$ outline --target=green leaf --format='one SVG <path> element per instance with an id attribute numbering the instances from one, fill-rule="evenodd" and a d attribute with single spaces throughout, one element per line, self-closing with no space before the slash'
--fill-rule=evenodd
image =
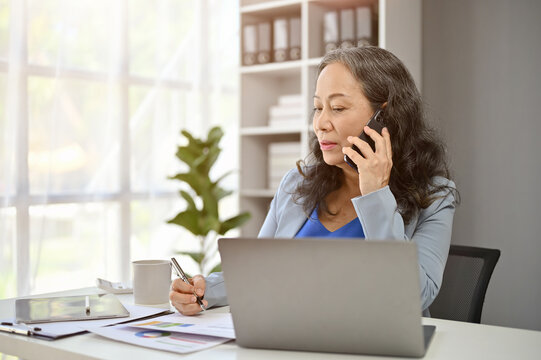
<path id="1" fill-rule="evenodd" d="M 200 196 L 203 202 L 203 210 L 206 215 L 217 218 L 219 217 L 218 208 L 218 200 L 214 195 L 212 191 L 207 191 L 209 190 L 205 189 Z"/>
<path id="2" fill-rule="evenodd" d="M 191 257 L 196 263 L 200 265 L 203 260 L 205 256 L 205 254 L 201 252 L 182 252 L 180 253 Z"/>
<path id="3" fill-rule="evenodd" d="M 213 195 L 215 196 L 218 201 L 232 194 L 233 192 L 234 191 L 229 191 L 217 186 L 213 189 Z"/>
<path id="4" fill-rule="evenodd" d="M 225 178 L 230 175 L 235 171 L 233 170 L 229 170 L 231 171 L 228 171 L 219 177 L 214 183 L 216 185 L 220 183 L 218 182 L 220 182 Z"/>
<path id="5" fill-rule="evenodd" d="M 208 168 L 207 173 L 213 165 L 214 165 L 220 154 L 222 150 L 218 147 L 210 147 L 207 156 L 207 160 L 206 165 Z"/>
<path id="6" fill-rule="evenodd" d="M 191 169 L 201 174 L 206 175 L 208 174 L 208 170 L 206 166 L 207 162 L 208 162 L 207 155 L 205 154 L 198 154 L 198 156 L 191 165 Z"/>
<path id="7" fill-rule="evenodd" d="M 205 237 L 210 231 L 214 231 L 217 232 L 220 228 L 221 224 L 218 217 L 217 216 L 213 216 L 207 215 L 201 220 L 203 220 L 202 225 L 202 229 L 204 233 Z"/>
<path id="8" fill-rule="evenodd" d="M 222 268 L 221 263 L 217 264 L 209 273 L 209 274 L 215 272 L 221 272 L 222 270 Z"/>
<path id="9" fill-rule="evenodd" d="M 209 130 L 207 138 L 207 145 L 212 146 L 219 143 L 224 134 L 223 130 L 218 126 L 216 126 Z"/>
<path id="10" fill-rule="evenodd" d="M 240 214 L 229 219 L 221 223 L 220 229 L 218 233 L 221 235 L 225 235 L 228 231 L 232 229 L 240 226 L 250 219 L 251 215 L 247 212 L 244 212 Z"/>
<path id="11" fill-rule="evenodd" d="M 180 195 L 187 201 L 188 205 L 187 209 L 190 210 L 197 210 L 197 208 L 194 200 L 190 194 L 185 191 L 181 190 L 179 191 Z"/>
<path id="12" fill-rule="evenodd" d="M 196 174 L 190 172 L 186 173 L 179 173 L 170 179 L 174 179 L 185 182 L 199 195 L 202 193 L 203 189 L 200 177 Z"/>
<path id="13" fill-rule="evenodd" d="M 193 164 L 192 167 L 195 168 L 198 173 L 208 176 L 210 170 L 216 161 L 221 151 L 221 149 L 214 147 L 209 147 L 206 152 L 199 157 Z"/>
<path id="14" fill-rule="evenodd" d="M 176 156 L 178 159 L 190 166 L 194 163 L 199 156 L 198 152 L 194 151 L 194 149 L 188 146 L 179 146 L 177 149 Z"/>
<path id="15" fill-rule="evenodd" d="M 204 235 L 201 228 L 200 221 L 201 215 L 199 211 L 190 210 L 186 210 L 176 215 L 176 217 L 167 221 L 169 223 L 178 225 L 185 228 L 193 234 L 196 235 Z"/>
<path id="16" fill-rule="evenodd" d="M 188 139 L 191 148 L 203 147 L 203 142 L 200 140 L 194 137 L 186 130 L 182 130 L 181 133 L 182 135 Z"/>

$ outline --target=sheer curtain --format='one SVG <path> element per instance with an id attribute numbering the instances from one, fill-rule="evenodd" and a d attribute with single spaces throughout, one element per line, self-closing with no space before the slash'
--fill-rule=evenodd
<path id="1" fill-rule="evenodd" d="M 179 185 L 166 177 L 179 171 L 181 165 L 174 156 L 182 127 L 201 137 L 214 123 L 226 128 L 224 153 L 218 162 L 216 173 L 236 168 L 237 150 L 237 78 L 234 74 L 238 61 L 238 6 L 236 0 L 0 0 L 0 274 L 0 298 L 93 285 L 96 277 L 126 281 L 131 277 L 130 260 L 146 258 L 166 258 L 178 250 L 188 250 L 197 246 L 190 234 L 165 222 L 185 206 L 177 193 Z M 224 216 L 238 208 L 232 197 L 224 205 Z M 237 182 L 233 175 L 225 186 L 234 190 Z"/>

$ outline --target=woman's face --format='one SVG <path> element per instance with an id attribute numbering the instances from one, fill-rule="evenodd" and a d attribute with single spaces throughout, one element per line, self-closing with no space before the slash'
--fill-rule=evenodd
<path id="1" fill-rule="evenodd" d="M 363 93 L 360 84 L 350 72 L 346 66 L 340 63 L 332 63 L 324 68 L 317 81 L 314 102 L 313 128 L 319 142 L 326 164 L 347 168 L 341 148 L 352 145 L 346 140 L 348 136 L 359 136 L 372 115 L 373 111 L 368 100 Z"/>

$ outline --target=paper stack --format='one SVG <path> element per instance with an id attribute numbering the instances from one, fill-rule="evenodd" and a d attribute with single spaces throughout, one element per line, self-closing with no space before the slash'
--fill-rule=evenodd
<path id="1" fill-rule="evenodd" d="M 301 147 L 300 142 L 279 142 L 275 143 L 270 143 L 268 149 L 268 189 L 277 189 L 283 176 L 291 169 L 295 167 L 296 161 L 301 160 Z"/>
<path id="2" fill-rule="evenodd" d="M 300 94 L 295 94 L 291 95 L 283 95 L 278 98 L 278 105 L 272 106 L 269 109 L 269 116 L 268 125 L 271 127 L 294 127 L 299 128 L 306 123 L 303 118 L 302 103 L 302 98 Z"/>
<path id="3" fill-rule="evenodd" d="M 115 340 L 145 347 L 179 353 L 189 353 L 209 348 L 226 342 L 235 338 L 235 333 L 231 313 L 207 313 L 196 316 L 186 316 L 176 313 L 137 322 L 107 327 L 88 327 L 87 331 Z"/>

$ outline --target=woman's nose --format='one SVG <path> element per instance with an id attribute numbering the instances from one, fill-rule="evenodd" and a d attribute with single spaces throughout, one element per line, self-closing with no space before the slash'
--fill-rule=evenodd
<path id="1" fill-rule="evenodd" d="M 332 125 L 329 119 L 327 112 L 326 113 L 325 109 L 314 115 L 313 122 L 314 129 L 317 133 L 317 131 L 321 131 L 325 132 L 330 130 L 332 127 Z"/>

